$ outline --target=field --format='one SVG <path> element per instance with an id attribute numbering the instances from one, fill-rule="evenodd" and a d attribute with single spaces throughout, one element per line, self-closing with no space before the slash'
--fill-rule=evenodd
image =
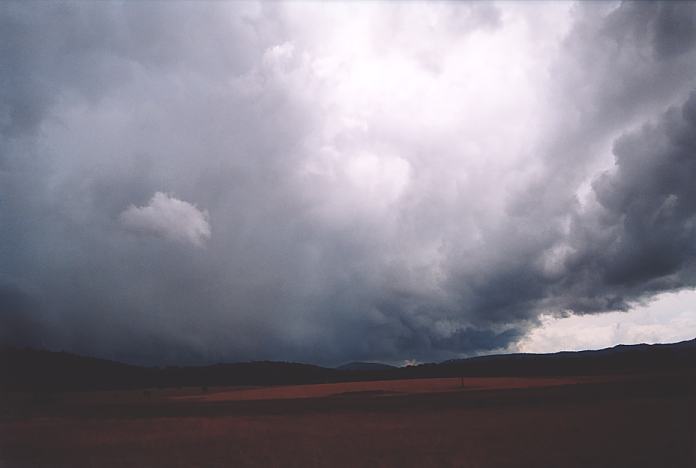
<path id="1" fill-rule="evenodd" d="M 0 467 L 121 467 L 323 466 L 480 467 L 696 467 L 696 411 L 693 375 L 684 372 L 626 376 L 539 378 L 471 378 L 403 380 L 250 388 L 189 388 L 164 390 L 74 393 L 60 395 L 4 394 L 0 423 Z"/>

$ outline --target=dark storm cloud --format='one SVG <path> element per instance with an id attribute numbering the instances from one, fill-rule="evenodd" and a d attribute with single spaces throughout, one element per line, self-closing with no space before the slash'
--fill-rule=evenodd
<path id="1" fill-rule="evenodd" d="M 659 57 L 669 57 L 690 51 L 696 43 L 696 10 L 686 2 L 664 2 L 666 3 L 654 4 L 649 7 L 657 10 L 656 14 L 648 21 L 652 20 L 652 30 L 655 54 Z M 631 4 L 630 7 L 637 8 Z"/>
<path id="2" fill-rule="evenodd" d="M 13 288 L 9 285 L 3 285 L 0 291 L 0 302 L 2 306 L 3 313 L 0 331 L 0 341 L 5 344 L 24 345 L 28 343 L 35 344 L 40 343 L 46 331 L 43 325 L 35 318 L 36 310 L 36 306 L 31 297 L 19 289 Z"/>
<path id="3" fill-rule="evenodd" d="M 439 359 L 507 347 L 522 337 L 542 313 L 587 313 L 626 308 L 658 292 L 696 286 L 694 159 L 696 97 L 686 97 L 695 84 L 694 4 L 585 4 L 572 7 L 563 37 L 535 38 L 548 60 L 549 84 L 522 103 L 548 102 L 535 127 L 523 126 L 521 141 L 505 142 L 510 120 L 505 120 L 505 86 L 475 89 L 466 105 L 474 117 L 460 125 L 449 97 L 435 95 L 441 81 L 423 86 L 439 106 L 431 125 L 424 102 L 422 115 L 388 107 L 416 95 L 423 81 L 454 73 L 455 82 L 474 83 L 476 68 L 457 72 L 464 59 L 447 62 L 447 49 L 471 53 L 471 44 L 514 30 L 514 7 L 475 4 L 337 5 L 66 3 L 24 5 L 6 2 L 0 9 L 0 338 L 5 342 L 62 349 L 139 362 L 191 362 L 252 359 L 290 359 L 332 364 L 351 359 Z M 424 68 L 423 75 L 399 77 L 398 84 L 349 62 L 382 63 L 398 54 Z M 374 57 L 361 57 L 355 42 L 362 40 Z M 487 48 L 479 68 L 485 69 L 496 51 Z M 581 203 L 576 193 L 590 181 L 589 195 Z M 523 21 L 541 21 L 536 13 L 526 14 L 520 6 Z M 613 141 L 614 163 L 602 159 Z M 329 41 L 336 30 L 350 40 Z M 370 91 L 382 78 L 387 90 Z M 532 131 L 540 133 L 531 144 L 524 137 Z M 596 167 L 614 166 L 598 177 Z M 447 125 L 436 119 L 453 114 Z"/>
<path id="4" fill-rule="evenodd" d="M 614 307 L 627 308 L 625 301 L 660 291 L 693 286 L 695 277 L 696 243 L 696 189 L 693 182 L 696 175 L 696 92 L 681 105 L 670 109 L 654 123 L 647 124 L 639 130 L 622 136 L 615 142 L 616 168 L 595 180 L 593 188 L 598 204 L 575 216 L 569 240 L 576 252 L 569 265 L 575 279 L 581 275 L 584 279 L 579 281 L 589 293 L 585 300 L 615 301 Z"/>

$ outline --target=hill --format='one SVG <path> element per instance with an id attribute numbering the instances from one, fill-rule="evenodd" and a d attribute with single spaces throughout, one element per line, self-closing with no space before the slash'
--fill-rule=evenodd
<path id="1" fill-rule="evenodd" d="M 378 363 L 351 363 L 335 369 L 306 364 L 268 361 L 181 367 L 142 367 L 68 353 L 29 349 L 0 348 L 0 389 L 53 391 L 118 389 L 158 387 L 258 385 L 300 384 L 370 380 L 444 377 L 545 376 L 589 375 L 657 372 L 684 369 L 696 369 L 696 339 L 675 344 L 641 345 L 622 345 L 602 350 L 540 354 L 514 354 L 485 356 L 398 368 Z"/>
<path id="2" fill-rule="evenodd" d="M 397 367 L 381 363 L 369 362 L 351 362 L 346 364 L 339 366 L 335 369 L 346 371 L 382 371 L 394 369 Z"/>

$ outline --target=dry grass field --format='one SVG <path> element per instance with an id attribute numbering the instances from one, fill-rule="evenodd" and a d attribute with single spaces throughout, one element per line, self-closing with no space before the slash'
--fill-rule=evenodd
<path id="1" fill-rule="evenodd" d="M 229 467 L 248 466 L 335 467 L 348 466 L 450 467 L 693 467 L 696 455 L 696 409 L 692 374 L 665 374 L 624 377 L 423 379 L 253 388 L 233 388 L 152 390 L 148 397 L 141 391 L 70 393 L 42 400 L 33 395 L 5 394 L 0 425 L 0 467 Z"/>

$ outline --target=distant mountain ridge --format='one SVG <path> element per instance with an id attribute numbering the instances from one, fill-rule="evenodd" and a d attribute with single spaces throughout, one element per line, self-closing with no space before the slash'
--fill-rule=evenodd
<path id="1" fill-rule="evenodd" d="M 336 369 L 350 371 L 376 371 L 396 369 L 398 367 L 390 365 L 381 363 L 373 362 L 362 362 L 358 361 L 356 362 L 352 362 L 336 367 Z"/>
<path id="2" fill-rule="evenodd" d="M 97 358 L 80 356 L 68 353 L 6 347 L 0 349 L 0 390 L 53 390 L 57 391 L 194 386 L 267 385 L 321 383 L 366 380 L 423 378 L 434 377 L 594 375 L 598 374 L 656 372 L 675 370 L 696 370 L 696 339 L 673 344 L 639 345 L 621 345 L 608 349 L 547 354 L 515 354 L 482 356 L 399 368 L 378 363 L 354 362 L 335 369 L 306 364 L 268 361 L 165 368 L 135 366 Z"/>

